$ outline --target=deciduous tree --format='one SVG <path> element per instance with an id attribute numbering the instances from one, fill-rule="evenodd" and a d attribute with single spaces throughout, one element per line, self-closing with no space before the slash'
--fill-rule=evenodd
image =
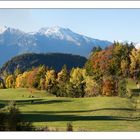
<path id="1" fill-rule="evenodd" d="M 4 83 L 6 83 L 6 87 L 9 88 L 15 88 L 15 76 L 14 75 L 10 75 L 6 78 L 6 82 Z"/>

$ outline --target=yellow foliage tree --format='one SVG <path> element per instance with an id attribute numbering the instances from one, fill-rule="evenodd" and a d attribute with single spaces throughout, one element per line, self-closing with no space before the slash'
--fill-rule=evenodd
<path id="1" fill-rule="evenodd" d="M 131 64 L 130 65 L 130 72 L 133 77 L 137 78 L 137 76 L 140 72 L 140 49 L 138 49 L 138 50 L 134 48 L 131 52 L 130 57 Z"/>
<path id="2" fill-rule="evenodd" d="M 54 70 L 48 70 L 46 73 L 45 78 L 46 76 L 45 81 L 45 87 L 47 91 L 51 92 L 56 83 L 56 74 Z"/>
<path id="3" fill-rule="evenodd" d="M 97 82 L 94 80 L 93 80 L 92 76 L 87 76 L 85 80 L 86 85 L 85 88 L 85 96 L 88 97 L 98 96 L 100 94 L 102 93 L 100 93 L 101 89 Z"/>
<path id="4" fill-rule="evenodd" d="M 70 74 L 70 82 L 74 84 L 74 85 L 78 85 L 85 82 L 85 77 L 86 79 L 87 74 L 85 69 L 77 68 L 76 68 L 72 70 Z"/>
<path id="5" fill-rule="evenodd" d="M 15 83 L 17 89 L 18 88 L 24 87 L 23 80 L 23 74 L 19 74 L 16 79 L 16 85 Z"/>
<path id="6" fill-rule="evenodd" d="M 68 86 L 67 87 L 68 94 L 72 95 L 70 96 L 73 97 L 84 97 L 85 93 L 84 89 L 85 87 L 85 81 L 87 74 L 85 69 L 77 68 L 76 68 L 72 70 L 70 74 L 70 82 Z"/>
<path id="7" fill-rule="evenodd" d="M 28 87 L 28 83 L 27 82 L 30 72 L 29 70 L 29 72 L 25 72 L 22 74 L 20 74 L 17 76 L 15 84 L 17 88 L 21 88 Z"/>
<path id="8" fill-rule="evenodd" d="M 129 64 L 127 60 L 123 59 L 121 62 L 121 72 L 123 76 L 127 76 L 127 75 L 129 72 Z"/>
<path id="9" fill-rule="evenodd" d="M 15 88 L 15 79 L 14 75 L 10 75 L 6 78 L 6 82 L 5 83 L 7 88 Z"/>

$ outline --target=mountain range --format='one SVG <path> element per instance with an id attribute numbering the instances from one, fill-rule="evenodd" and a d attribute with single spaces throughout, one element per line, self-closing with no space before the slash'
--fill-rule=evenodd
<path id="1" fill-rule="evenodd" d="M 42 28 L 35 32 L 25 32 L 18 29 L 8 27 L 4 26 L 6 27 L 0 28 L 0 66 L 13 57 L 21 54 L 34 52 L 35 53 L 65 53 L 83 56 L 88 57 L 89 54 L 93 47 L 98 46 L 104 48 L 112 44 L 110 41 L 96 39 L 79 34 L 76 33 L 67 28 L 64 28 L 57 26 Z"/>

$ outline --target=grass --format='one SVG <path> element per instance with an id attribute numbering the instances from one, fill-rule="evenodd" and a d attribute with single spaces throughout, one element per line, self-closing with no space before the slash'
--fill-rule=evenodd
<path id="1" fill-rule="evenodd" d="M 129 78 L 127 80 L 127 88 L 132 89 L 136 89 L 137 87 L 136 83 L 137 81 L 138 80 L 133 80 Z M 140 81 L 139 82 L 140 84 Z"/>
<path id="2" fill-rule="evenodd" d="M 44 91 L 39 91 L 35 90 L 31 91 L 27 89 L 0 89 L 0 107 L 3 107 L 5 103 L 11 100 L 16 100 L 19 108 L 22 113 L 24 119 L 33 123 L 37 127 L 42 127 L 47 125 L 49 128 L 56 129 L 60 131 L 65 131 L 68 122 L 72 122 L 73 127 L 75 131 L 140 131 L 140 114 L 139 116 L 140 108 L 140 103 L 137 104 L 137 108 L 135 108 L 135 103 L 132 101 L 140 100 L 140 98 L 138 97 L 131 99 L 116 97 L 104 97 L 82 98 L 61 98 L 53 96 L 48 94 Z M 129 80 L 128 85 L 130 88 L 135 86 L 133 81 Z M 35 102 L 31 102 L 32 99 Z"/>

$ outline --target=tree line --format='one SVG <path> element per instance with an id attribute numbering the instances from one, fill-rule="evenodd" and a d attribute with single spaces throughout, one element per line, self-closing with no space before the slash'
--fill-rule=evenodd
<path id="1" fill-rule="evenodd" d="M 17 68 L 13 74 L 4 74 L 4 81 L 1 80 L 0 84 L 0 88 L 34 88 L 40 90 L 45 90 L 50 93 L 61 97 L 90 97 L 102 95 L 103 96 L 126 96 L 127 92 L 126 86 L 127 82 L 126 83 L 126 78 L 132 78 L 139 81 L 140 75 L 140 50 L 135 48 L 133 44 L 123 43 L 114 42 L 112 46 L 107 47 L 106 49 L 102 49 L 99 47 L 94 47 L 92 51 L 88 60 L 83 68 L 73 68 L 70 70 L 68 70 L 65 64 L 62 68 L 61 71 L 57 72 L 53 69 L 49 69 L 49 68 L 45 66 L 41 66 L 22 72 Z"/>

